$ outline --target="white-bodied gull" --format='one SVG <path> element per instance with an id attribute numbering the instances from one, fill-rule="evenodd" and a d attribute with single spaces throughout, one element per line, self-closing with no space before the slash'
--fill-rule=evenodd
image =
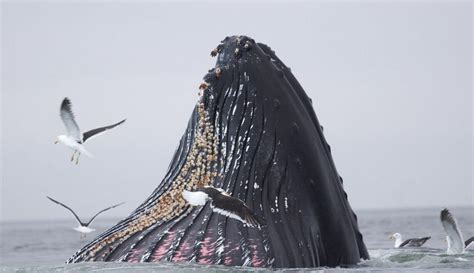
<path id="1" fill-rule="evenodd" d="M 462 254 L 468 248 L 473 244 L 474 236 L 464 242 L 463 237 L 457 224 L 457 221 L 448 209 L 444 208 L 440 214 L 441 222 L 446 234 L 447 248 L 447 254 Z"/>
<path id="2" fill-rule="evenodd" d="M 106 211 L 121 205 L 124 204 L 123 202 L 106 208 L 102 210 L 97 213 L 87 222 L 86 223 L 81 221 L 81 220 L 78 216 L 71 208 L 60 202 L 48 196 L 47 197 L 48 199 L 57 204 L 60 205 L 68 210 L 74 215 L 76 219 L 79 224 L 79 226 L 73 229 L 81 233 L 81 238 L 87 236 L 85 235 L 92 232 L 96 230 L 91 228 L 89 226 L 94 220 L 98 215 Z"/>
<path id="3" fill-rule="evenodd" d="M 184 199 L 192 206 L 204 206 L 209 199 L 211 201 L 210 205 L 213 211 L 222 215 L 238 220 L 251 227 L 260 227 L 266 223 L 262 218 L 251 211 L 244 202 L 231 196 L 222 189 L 208 186 L 200 188 L 193 192 L 184 190 L 182 194 Z"/>
<path id="4" fill-rule="evenodd" d="M 78 153 L 76 160 L 76 164 L 78 164 L 80 155 L 84 154 L 92 158 L 92 154 L 85 149 L 83 145 L 87 140 L 92 138 L 96 136 L 125 122 L 125 119 L 119 122 L 112 125 L 102 127 L 90 130 L 82 134 L 81 131 L 75 120 L 74 114 L 73 114 L 70 100 L 66 97 L 62 101 L 60 109 L 60 116 L 66 128 L 67 135 L 59 135 L 54 142 L 56 145 L 59 141 L 74 151 L 73 155 L 71 157 L 71 161 L 74 161 L 74 156 Z"/>
<path id="5" fill-rule="evenodd" d="M 402 235 L 399 233 L 395 233 L 390 236 L 390 239 L 395 239 L 395 243 L 394 246 L 395 248 L 410 247 L 421 247 L 425 242 L 431 238 L 430 236 L 426 237 L 416 238 L 411 238 L 404 241 L 403 242 Z"/>

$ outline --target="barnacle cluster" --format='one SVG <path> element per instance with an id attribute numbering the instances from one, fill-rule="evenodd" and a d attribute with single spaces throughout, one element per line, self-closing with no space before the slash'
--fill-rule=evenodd
<path id="1" fill-rule="evenodd" d="M 192 146 L 180 171 L 167 190 L 144 211 L 140 214 L 123 229 L 104 238 L 89 251 L 88 256 L 90 258 L 94 257 L 97 252 L 107 246 L 110 247 L 101 255 L 103 259 L 114 250 L 116 246 L 134 234 L 148 228 L 154 224 L 166 222 L 182 214 L 184 210 L 188 207 L 182 195 L 183 190 L 190 190 L 210 184 L 217 175 L 218 138 L 216 134 L 208 113 L 205 108 L 202 96 L 197 105 L 198 121 L 195 130 Z"/>

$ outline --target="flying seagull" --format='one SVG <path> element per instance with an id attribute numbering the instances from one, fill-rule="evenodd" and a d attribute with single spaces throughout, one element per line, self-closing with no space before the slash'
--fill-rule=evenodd
<path id="1" fill-rule="evenodd" d="M 440 214 L 441 222 L 446 234 L 447 248 L 447 254 L 460 254 L 462 253 L 473 244 L 474 236 L 464 242 L 462 234 L 459 229 L 456 220 L 453 216 L 448 209 L 443 209 Z"/>
<path id="2" fill-rule="evenodd" d="M 95 229 L 89 228 L 89 226 L 98 215 L 106 211 L 121 205 L 125 203 L 124 202 L 108 207 L 102 210 L 97 213 L 86 223 L 82 222 L 80 218 L 78 216 L 71 208 L 60 202 L 48 196 L 47 197 L 48 199 L 57 204 L 62 206 L 68 210 L 74 215 L 76 219 L 79 224 L 79 226 L 73 229 L 81 233 L 81 238 L 85 237 L 88 233 L 95 231 Z"/>
<path id="3" fill-rule="evenodd" d="M 76 164 L 78 164 L 80 155 L 84 154 L 92 158 L 92 154 L 85 149 L 83 145 L 87 140 L 92 138 L 103 133 L 108 130 L 112 129 L 121 124 L 125 122 L 125 119 L 115 124 L 94 129 L 93 129 L 82 134 L 76 121 L 74 115 L 72 111 L 72 106 L 70 101 L 67 97 L 62 100 L 60 111 L 60 116 L 66 128 L 67 135 L 59 135 L 54 142 L 56 145 L 59 141 L 74 151 L 70 161 L 74 161 L 74 156 L 78 153 L 76 160 Z"/>
<path id="4" fill-rule="evenodd" d="M 421 247 L 425 242 L 431 238 L 432 237 L 413 238 L 408 239 L 404 241 L 402 239 L 402 235 L 399 233 L 395 233 L 390 236 L 390 239 L 395 239 L 395 243 L 394 246 L 395 248 L 410 247 Z"/>
<path id="5" fill-rule="evenodd" d="M 266 223 L 262 218 L 251 211 L 244 202 L 231 196 L 222 189 L 208 186 L 200 188 L 193 192 L 184 190 L 182 194 L 184 199 L 192 206 L 203 206 L 209 199 L 211 202 L 210 204 L 213 211 L 222 215 L 238 220 L 251 227 L 260 227 Z"/>

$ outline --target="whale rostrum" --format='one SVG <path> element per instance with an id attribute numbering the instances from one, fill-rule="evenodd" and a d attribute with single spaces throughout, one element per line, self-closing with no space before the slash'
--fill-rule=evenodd
<path id="1" fill-rule="evenodd" d="M 210 54 L 217 57 L 216 66 L 205 75 L 200 87 L 200 96 L 164 178 L 151 195 L 127 217 L 86 245 L 70 258 L 67 262 L 98 261 L 152 262 L 165 261 L 240 266 L 284 268 L 292 267 L 349 266 L 369 257 L 357 224 L 357 218 L 350 206 L 340 177 L 335 167 L 329 147 L 313 108 L 312 102 L 291 72 L 269 47 L 245 36 L 232 36 L 224 39 Z M 233 218 L 213 211 L 210 201 L 201 206 L 191 206 L 183 197 L 183 191 L 193 191 L 206 186 L 215 187 L 242 201 L 254 215 L 266 223 L 259 228 L 255 228 Z"/>

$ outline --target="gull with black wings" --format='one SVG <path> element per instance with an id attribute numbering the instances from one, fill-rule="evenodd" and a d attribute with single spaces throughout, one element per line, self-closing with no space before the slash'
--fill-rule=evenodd
<path id="1" fill-rule="evenodd" d="M 474 241 L 474 237 L 469 238 L 468 240 L 464 241 L 463 236 L 458 226 L 457 221 L 448 209 L 444 208 L 440 214 L 441 222 L 446 234 L 447 250 L 447 254 L 451 255 L 454 254 L 461 254 L 472 245 Z"/>
<path id="2" fill-rule="evenodd" d="M 402 235 L 399 233 L 395 233 L 390 236 L 390 239 L 395 239 L 395 242 L 394 247 L 396 248 L 409 247 L 421 247 L 427 241 L 431 238 L 430 236 L 418 238 L 412 238 L 404 240 L 402 239 Z"/>
<path id="3" fill-rule="evenodd" d="M 182 194 L 184 199 L 192 206 L 201 206 L 205 205 L 207 201 L 211 201 L 210 205 L 213 211 L 220 214 L 240 221 L 250 227 L 257 227 L 259 228 L 265 224 L 264 219 L 257 215 L 249 209 L 243 201 L 230 195 L 222 189 L 209 186 L 204 186 L 206 187 L 198 188 L 195 192 L 184 190 Z"/>
<path id="4" fill-rule="evenodd" d="M 124 202 L 108 207 L 98 212 L 87 222 L 83 222 L 78 216 L 71 208 L 64 204 L 48 196 L 47 197 L 48 199 L 57 204 L 65 208 L 71 212 L 74 216 L 79 224 L 79 226 L 73 229 L 81 233 L 81 238 L 86 237 L 87 234 L 92 232 L 96 230 L 89 227 L 89 226 L 94 220 L 98 215 L 106 211 L 121 205 L 125 203 Z"/>
<path id="5" fill-rule="evenodd" d="M 70 101 L 67 97 L 62 100 L 60 111 L 60 116 L 66 128 L 67 135 L 59 135 L 54 142 L 56 145 L 59 141 L 74 151 L 73 155 L 71 157 L 71 161 L 74 161 L 74 158 L 77 152 L 76 165 L 78 164 L 80 155 L 83 154 L 87 155 L 89 157 L 93 157 L 91 153 L 87 151 L 83 145 L 87 140 L 99 135 L 125 122 L 125 119 L 117 123 L 107 126 L 101 127 L 82 133 L 75 119 L 75 117 L 72 111 L 72 106 Z"/>

